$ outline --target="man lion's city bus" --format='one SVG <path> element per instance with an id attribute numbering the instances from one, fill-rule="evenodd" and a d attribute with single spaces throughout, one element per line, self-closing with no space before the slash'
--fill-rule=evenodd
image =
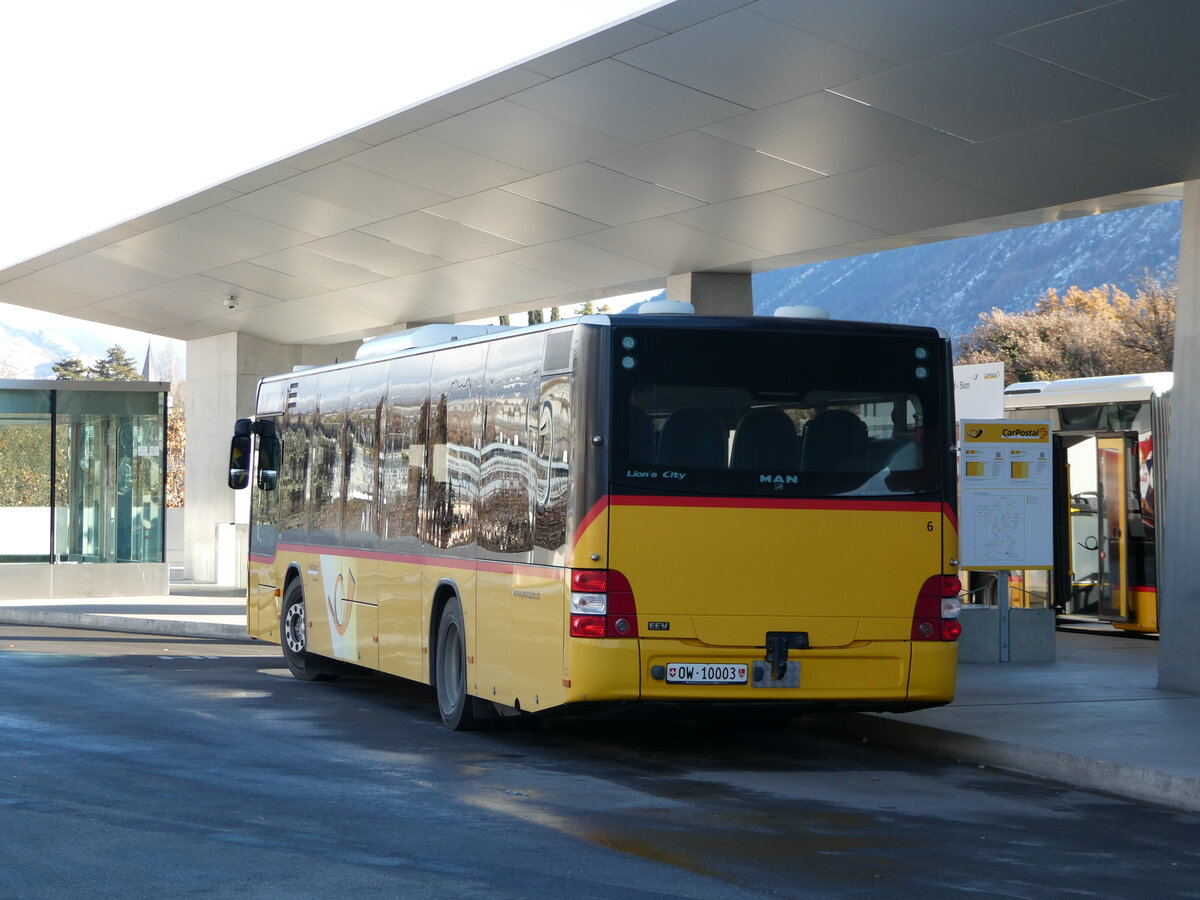
<path id="1" fill-rule="evenodd" d="M 946 703 L 954 697 L 959 627 L 952 398 L 949 341 L 933 328 L 805 319 L 666 315 L 594 315 L 525 328 L 436 325 L 366 341 L 354 361 L 262 379 L 254 418 L 238 421 L 230 461 L 230 486 L 252 486 L 247 625 L 251 637 L 281 643 L 288 668 L 300 679 L 327 679 L 355 669 L 375 670 L 434 686 L 442 722 L 454 730 L 474 727 L 482 718 L 631 702 L 744 705 L 774 714 L 838 708 L 904 711 Z"/>

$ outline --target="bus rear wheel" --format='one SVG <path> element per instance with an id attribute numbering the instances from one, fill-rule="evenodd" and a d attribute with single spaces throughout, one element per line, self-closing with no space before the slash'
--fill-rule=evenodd
<path id="1" fill-rule="evenodd" d="M 438 623 L 435 653 L 435 667 L 434 676 L 439 712 L 443 724 L 452 730 L 471 730 L 479 727 L 472 698 L 466 693 L 466 643 L 461 604 L 457 597 L 452 597 L 445 606 Z"/>
<path id="2" fill-rule="evenodd" d="M 281 643 L 286 664 L 294 677 L 306 681 L 324 681 L 333 680 L 338 676 L 330 672 L 322 665 L 320 660 L 307 651 L 307 625 L 306 610 L 302 585 L 297 578 L 291 582 L 284 593 L 281 621 Z"/>

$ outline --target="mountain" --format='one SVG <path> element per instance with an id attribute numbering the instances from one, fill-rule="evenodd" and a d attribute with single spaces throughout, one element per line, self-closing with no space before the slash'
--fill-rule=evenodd
<path id="1" fill-rule="evenodd" d="M 1028 309 L 1051 287 L 1061 292 L 1074 285 L 1085 289 L 1111 283 L 1131 294 L 1146 272 L 1160 276 L 1178 264 L 1182 205 L 1177 201 L 1138 208 L 766 272 L 752 275 L 755 314 L 770 315 L 782 305 L 813 305 L 825 307 L 833 318 L 936 326 L 956 338 L 972 330 L 981 314 L 997 308 L 1013 313 Z M 643 300 L 621 311 L 635 312 Z M 663 299 L 662 292 L 647 299 Z"/>
<path id="2" fill-rule="evenodd" d="M 773 271 L 753 276 L 755 313 L 767 316 L 783 305 L 809 304 L 826 307 L 833 318 L 933 325 L 958 338 L 976 325 L 979 315 L 996 307 L 1011 313 L 1030 308 L 1051 287 L 1061 292 L 1074 285 L 1085 289 L 1111 283 L 1131 293 L 1145 273 L 1160 274 L 1178 263 L 1182 206 L 1176 201 L 977 236 Z"/>

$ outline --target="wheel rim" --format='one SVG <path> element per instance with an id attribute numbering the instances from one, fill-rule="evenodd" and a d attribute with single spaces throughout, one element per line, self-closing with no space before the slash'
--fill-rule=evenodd
<path id="1" fill-rule="evenodd" d="M 295 654 L 303 654 L 306 645 L 305 616 L 304 604 L 302 600 L 290 605 L 285 616 L 284 629 L 284 636 L 288 649 Z"/>
<path id="2" fill-rule="evenodd" d="M 446 630 L 442 643 L 438 682 L 441 705 L 444 713 L 450 716 L 457 708 L 465 691 L 465 681 L 462 661 L 463 649 L 461 634 L 456 623 L 451 622 Z"/>

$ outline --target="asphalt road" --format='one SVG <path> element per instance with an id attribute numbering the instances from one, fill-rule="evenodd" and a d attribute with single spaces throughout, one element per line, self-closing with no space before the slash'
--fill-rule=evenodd
<path id="1" fill-rule="evenodd" d="M 843 742 L 797 725 L 775 732 L 654 716 L 571 720 L 471 734 L 453 734 L 440 727 L 430 690 L 388 678 L 347 678 L 328 684 L 296 682 L 273 646 L 0 625 L 0 896 L 7 897 L 549 897 L 952 897 L 1200 897 L 1200 818 L 968 766 Z"/>

